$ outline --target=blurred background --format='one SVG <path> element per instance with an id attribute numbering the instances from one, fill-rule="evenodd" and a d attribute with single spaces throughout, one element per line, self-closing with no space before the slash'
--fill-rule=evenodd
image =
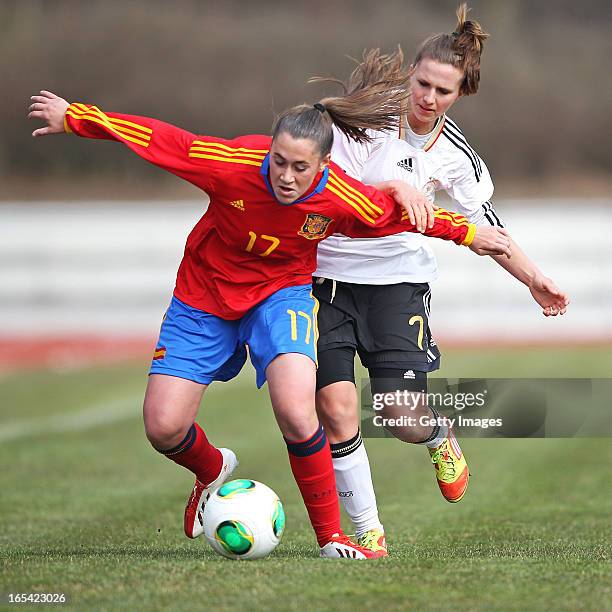
<path id="1" fill-rule="evenodd" d="M 308 2 L 157 0 L 0 0 L 0 451 L 2 503 L 0 507 L 0 592 L 66 592 L 79 609 L 193 610 L 194 595 L 225 609 L 292 609 L 327 609 L 338 600 L 356 609 L 384 605 L 387 610 L 437 609 L 437 592 L 460 609 L 609 610 L 612 496 L 602 482 L 602 467 L 612 462 L 610 439 L 463 440 L 472 475 L 469 493 L 461 504 L 446 504 L 438 493 L 427 452 L 385 439 L 366 440 L 392 558 L 379 567 L 320 566 L 300 496 L 289 474 L 285 444 L 277 432 L 265 387 L 257 393 L 250 366 L 234 381 L 208 390 L 199 419 L 213 443 L 235 449 L 242 462 L 237 476 L 260 479 L 279 493 L 287 511 L 287 533 L 275 556 L 257 565 L 233 564 L 229 589 L 227 566 L 202 544 L 182 537 L 181 516 L 193 477 L 154 453 L 142 432 L 141 406 L 150 359 L 188 233 L 206 208 L 205 194 L 147 164 L 117 144 L 61 136 L 32 140 L 35 123 L 25 120 L 30 96 L 42 89 L 107 110 L 153 116 L 198 133 L 225 136 L 269 131 L 275 112 L 297 103 L 316 101 L 325 91 L 305 83 L 309 75 L 348 75 L 364 47 L 403 48 L 408 59 L 429 33 L 454 30 L 457 0 L 312 0 Z M 610 76 L 612 4 L 603 0 L 471 0 L 472 14 L 492 36 L 485 45 L 479 94 L 456 102 L 451 114 L 490 169 L 496 186 L 494 204 L 519 244 L 573 300 L 566 316 L 546 319 L 524 287 L 488 259 L 433 240 L 440 262 L 440 278 L 432 285 L 432 329 L 444 356 L 439 376 L 455 378 L 610 378 L 612 367 L 612 172 L 612 80 Z M 531 411 L 530 399 L 514 401 L 521 416 Z M 575 404 L 578 415 L 588 414 L 588 398 Z M 438 570 L 452 562 L 455 580 Z"/>
<path id="2" fill-rule="evenodd" d="M 30 96 L 44 87 L 72 101 L 92 102 L 104 109 L 158 117 L 198 133 L 231 137 L 242 133 L 269 132 L 274 113 L 299 102 L 313 102 L 330 91 L 305 83 L 310 75 L 346 76 L 365 47 L 380 47 L 390 52 L 399 43 L 409 60 L 426 35 L 454 29 L 456 1 L 410 1 L 313 0 L 309 3 L 176 1 L 3 0 L 0 4 L 0 67 L 3 79 L 0 113 L 3 131 L 0 147 L 0 319 L 0 364 L 4 367 L 23 359 L 81 360 L 84 351 L 119 356 L 150 348 L 169 297 L 187 233 L 205 209 L 205 194 L 149 165 L 114 143 L 88 141 L 66 136 L 34 140 L 29 136 L 36 124 L 25 119 Z M 496 185 L 495 206 L 518 242 L 573 300 L 564 318 L 544 319 L 526 289 L 492 262 L 434 240 L 442 276 L 433 286 L 432 329 L 441 345 L 554 343 L 607 344 L 612 341 L 612 246 L 607 238 L 612 194 L 612 150 L 606 136 L 612 134 L 612 87 L 607 60 L 612 54 L 612 5 L 598 0 L 545 2 L 473 0 L 471 14 L 490 34 L 483 57 L 480 93 L 457 102 L 450 113 L 489 168 Z"/>

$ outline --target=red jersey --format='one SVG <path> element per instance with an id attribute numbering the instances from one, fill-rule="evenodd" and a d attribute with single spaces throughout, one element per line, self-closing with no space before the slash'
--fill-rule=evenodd
<path id="1" fill-rule="evenodd" d="M 407 231 L 416 231 L 403 210 L 392 198 L 351 178 L 333 163 L 315 179 L 309 192 L 290 205 L 281 204 L 275 199 L 268 177 L 269 151 L 272 137 L 260 135 L 243 136 L 230 140 L 207 136 L 198 136 L 166 123 L 145 117 L 103 112 L 95 106 L 72 103 L 65 114 L 65 130 L 85 137 L 119 140 L 146 160 L 181 177 L 207 192 L 210 202 L 207 210 L 188 237 L 183 258 L 178 271 L 174 295 L 188 305 L 229 320 L 240 318 L 250 309 L 281 288 L 309 284 L 316 265 L 317 243 L 335 232 L 352 237 L 375 237 Z M 426 229 L 426 235 L 452 240 L 458 244 L 471 244 L 476 229 L 462 216 L 441 209 L 436 211 L 434 227 Z"/>

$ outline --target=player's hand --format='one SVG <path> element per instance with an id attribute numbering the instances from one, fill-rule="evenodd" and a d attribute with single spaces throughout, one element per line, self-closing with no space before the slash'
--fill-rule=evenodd
<path id="1" fill-rule="evenodd" d="M 39 119 L 45 122 L 45 127 L 36 129 L 31 135 L 35 137 L 53 134 L 64 133 L 64 117 L 69 105 L 67 101 L 48 91 L 42 90 L 39 95 L 31 96 L 32 103 L 29 108 L 28 119 Z"/>
<path id="2" fill-rule="evenodd" d="M 380 190 L 394 198 L 397 203 L 405 210 L 412 225 L 416 227 L 417 231 L 423 233 L 428 228 L 432 228 L 434 224 L 434 213 L 439 207 L 435 205 L 427 195 L 403 181 L 397 180 L 391 180 L 374 185 Z"/>
<path id="3" fill-rule="evenodd" d="M 511 254 L 509 234 L 506 229 L 490 226 L 477 226 L 475 236 L 469 248 L 479 255 L 504 255 L 510 258 Z"/>
<path id="4" fill-rule="evenodd" d="M 570 301 L 568 296 L 559 290 L 559 289 L 552 280 L 542 275 L 537 275 L 528 287 L 535 301 L 542 307 L 544 316 L 553 316 L 566 314 L 565 313 Z"/>
<path id="5" fill-rule="evenodd" d="M 410 196 L 407 191 L 405 195 L 396 196 L 396 200 L 407 212 L 411 223 L 416 226 L 417 230 L 422 233 L 428 228 L 433 228 L 435 218 L 434 213 L 439 207 L 433 204 L 429 197 L 404 183 L 403 184 L 411 190 Z"/>

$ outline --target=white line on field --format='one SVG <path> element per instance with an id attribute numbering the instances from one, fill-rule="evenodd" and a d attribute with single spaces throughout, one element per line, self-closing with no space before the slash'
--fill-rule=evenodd
<path id="1" fill-rule="evenodd" d="M 144 392 L 118 398 L 114 398 L 104 402 L 97 402 L 88 406 L 77 412 L 60 414 L 32 419 L 22 420 L 0 424 L 0 442 L 9 441 L 44 434 L 86 430 L 112 423 L 135 418 L 142 418 L 142 405 Z M 230 383 L 233 387 L 238 386 L 254 387 L 254 378 L 252 369 L 248 366 Z M 215 393 L 216 397 L 223 393 L 226 385 L 219 385 Z"/>
<path id="2" fill-rule="evenodd" d="M 0 425 L 0 442 L 9 441 L 41 434 L 58 433 L 87 430 L 98 426 L 139 417 L 141 416 L 142 394 L 117 399 L 111 399 L 107 402 L 98 402 L 75 413 L 62 414 L 8 423 Z"/>

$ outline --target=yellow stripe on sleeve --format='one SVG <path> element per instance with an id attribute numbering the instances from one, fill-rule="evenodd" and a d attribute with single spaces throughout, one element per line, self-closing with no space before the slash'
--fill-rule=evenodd
<path id="1" fill-rule="evenodd" d="M 326 188 L 339 197 L 344 201 L 350 205 L 360 215 L 368 221 L 374 225 L 376 220 L 366 213 L 354 200 L 349 198 L 344 194 L 334 187 L 333 183 L 328 181 Z"/>
<path id="2" fill-rule="evenodd" d="M 441 208 L 438 208 L 440 209 L 436 209 L 441 213 L 444 213 L 450 216 L 454 219 L 458 221 L 467 221 L 467 219 L 463 214 L 457 213 Z"/>
<path id="3" fill-rule="evenodd" d="M 67 115 L 79 120 L 89 120 L 105 127 L 114 133 L 129 141 L 147 148 L 150 143 L 151 136 L 142 132 L 118 125 L 113 125 L 110 118 L 96 107 L 92 107 L 85 112 L 77 108 L 73 108 L 73 104 L 66 112 Z M 140 128 L 145 126 L 136 126 Z"/>
<path id="4" fill-rule="evenodd" d="M 452 226 L 457 227 L 463 227 L 467 226 L 468 230 L 466 235 L 461 245 L 470 246 L 476 234 L 476 225 L 469 223 L 463 215 L 456 215 L 443 209 L 439 209 L 434 211 L 435 217 L 444 220 L 450 221 Z M 408 211 L 404 211 L 400 220 L 405 221 L 409 219 Z"/>
<path id="5" fill-rule="evenodd" d="M 250 158 L 262 161 L 265 159 L 265 155 L 252 153 L 243 152 L 239 150 L 233 151 L 221 151 L 217 149 L 207 146 L 197 145 L 190 148 L 190 154 L 195 152 L 212 154 L 230 157 L 237 157 Z"/>
<path id="6" fill-rule="evenodd" d="M 233 158 L 229 157 L 225 157 L 217 155 L 212 155 L 196 153 L 189 152 L 189 157 L 196 158 L 200 158 L 226 162 L 231 163 L 235 163 L 248 165 L 252 165 L 258 167 L 262 165 L 263 161 L 255 161 L 247 159 Z"/>
<path id="7" fill-rule="evenodd" d="M 437 218 L 450 221 L 453 226 L 458 227 L 466 225 L 470 225 L 466 218 L 462 215 L 453 214 L 443 209 L 439 209 L 433 212 L 436 219 Z"/>
<path id="8" fill-rule="evenodd" d="M 102 112 L 97 106 L 88 107 L 79 103 L 72 104 L 79 110 L 85 113 L 93 111 L 103 116 L 111 122 L 119 127 L 123 125 L 128 126 L 142 132 L 144 132 L 141 136 L 145 137 L 152 134 L 153 130 L 146 126 L 122 119 L 114 117 L 111 117 Z"/>
<path id="9" fill-rule="evenodd" d="M 92 107 L 90 110 L 79 115 L 79 118 L 90 119 L 94 116 L 102 120 L 107 127 L 114 130 L 118 133 L 130 135 L 149 143 L 151 137 L 148 133 L 144 133 L 138 129 L 137 130 L 126 127 L 122 125 L 118 124 L 119 120 L 110 117 L 95 107 Z M 141 128 L 130 122 L 124 121 L 124 123 Z"/>
<path id="10" fill-rule="evenodd" d="M 348 197 L 351 197 L 358 201 L 371 215 L 376 216 L 384 214 L 384 211 L 363 194 L 338 177 L 334 172 L 330 170 L 329 175 L 329 180 L 333 182 L 335 186 L 345 192 Z"/>
<path id="11" fill-rule="evenodd" d="M 114 133 L 129 141 L 147 148 L 149 144 L 148 141 L 133 137 L 115 128 L 107 121 L 94 114 L 80 115 L 75 114 L 69 109 L 66 114 L 78 120 L 87 120 L 102 125 Z"/>
<path id="12" fill-rule="evenodd" d="M 146 148 L 149 146 L 149 142 L 129 136 L 114 128 L 109 122 L 102 119 L 95 115 L 86 115 L 80 116 L 74 113 L 70 109 L 66 111 L 66 114 L 78 120 L 83 120 L 83 119 L 97 123 L 105 127 L 114 133 L 129 141 L 142 146 Z"/>
<path id="13" fill-rule="evenodd" d="M 222 143 L 214 142 L 209 142 L 198 140 L 194 140 L 192 143 L 192 147 L 195 145 L 199 145 L 216 148 L 224 149 L 231 152 L 244 152 L 257 154 L 261 154 L 265 157 L 268 152 L 268 149 L 252 149 L 240 147 L 238 148 L 233 148 L 226 145 Z"/>
<path id="14" fill-rule="evenodd" d="M 191 145 L 189 152 L 189 157 L 207 159 L 231 163 L 235 163 L 260 167 L 269 151 L 265 149 L 253 149 L 241 147 L 231 147 L 222 143 L 198 140 L 194 140 Z"/>

